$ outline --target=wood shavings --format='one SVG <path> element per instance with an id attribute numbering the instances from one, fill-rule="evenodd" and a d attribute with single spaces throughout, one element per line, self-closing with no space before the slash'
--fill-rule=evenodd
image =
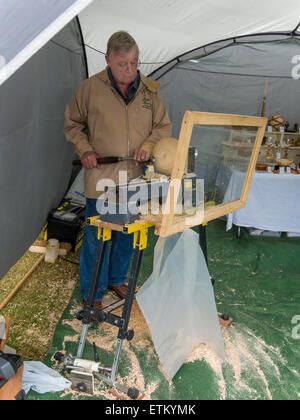
<path id="1" fill-rule="evenodd" d="M 264 373 L 260 367 L 259 361 L 255 359 L 246 349 L 243 345 L 240 345 L 240 349 L 243 354 L 252 362 L 255 368 L 261 379 L 265 385 L 267 394 L 269 399 L 272 400 L 272 396 L 269 389 L 268 382 L 266 378 Z"/>
<path id="2" fill-rule="evenodd" d="M 211 348 L 204 344 L 200 344 L 194 348 L 191 354 L 187 359 L 186 362 L 193 362 L 196 360 L 204 360 L 208 363 L 215 373 L 217 377 L 218 387 L 219 385 L 219 391 L 222 399 L 226 399 L 226 387 L 225 380 L 223 376 L 222 368 L 223 362 L 215 352 Z"/>
<path id="3" fill-rule="evenodd" d="M 235 398 L 247 395 L 252 399 L 261 398 L 258 392 L 262 392 L 266 399 L 272 400 L 272 391 L 269 384 L 276 379 L 280 384 L 281 378 L 278 363 L 286 365 L 286 361 L 280 353 L 279 349 L 268 345 L 261 337 L 257 337 L 250 329 L 240 327 L 236 325 L 222 330 L 224 341 L 226 360 L 222 361 L 210 347 L 204 344 L 197 345 L 185 362 L 189 363 L 201 360 L 206 362 L 214 372 L 219 393 L 220 399 Z M 146 384 L 139 361 L 134 350 L 145 350 L 156 356 L 149 329 L 136 301 L 134 301 L 130 321 L 129 329 L 134 329 L 135 333 L 134 339 L 130 343 L 124 340 L 122 349 L 130 361 L 130 367 L 129 372 L 125 378 L 117 376 L 117 381 L 125 386 L 137 388 L 140 392 L 140 398 L 151 401 L 151 395 L 158 388 L 158 383 L 154 382 Z M 108 324 L 100 324 L 99 329 L 90 329 L 87 339 L 90 344 L 94 341 L 97 347 L 111 353 L 115 352 L 116 342 L 116 329 Z M 119 390 L 113 392 L 104 385 L 100 386 L 98 381 L 95 396 L 111 400 L 131 399 Z M 65 336 L 63 347 L 65 351 L 67 342 L 79 342 L 80 335 L 82 330 L 82 323 L 75 318 L 71 320 L 65 320 L 64 324 L 70 326 L 76 334 Z M 173 384 L 164 373 L 163 368 L 159 362 L 159 369 L 168 382 L 170 390 Z M 113 293 L 105 296 L 107 304 L 115 301 Z M 74 314 L 81 308 L 75 307 L 71 309 Z M 113 313 L 121 315 L 122 307 Z M 261 384 L 258 390 L 254 388 L 255 384 Z M 294 374 L 300 376 L 295 370 Z"/>
<path id="4" fill-rule="evenodd" d="M 117 382 L 125 386 L 137 388 L 140 393 L 140 399 L 151 400 L 151 395 L 156 389 L 159 383 L 152 382 L 145 386 L 145 380 L 137 357 L 131 345 L 128 341 L 124 340 L 122 348 L 129 358 L 131 366 L 129 374 L 124 378 L 117 376 Z M 129 329 L 134 329 L 135 334 L 134 339 L 134 346 L 140 350 L 151 347 L 151 334 L 136 301 L 134 301 L 130 320 Z M 98 330 L 88 330 L 87 340 L 91 345 L 94 341 L 98 348 L 111 353 L 115 351 L 116 341 L 116 329 L 110 325 L 105 323 L 100 325 Z M 67 342 L 79 342 L 82 329 L 82 322 L 75 318 L 71 320 L 68 319 L 63 321 L 63 324 L 68 326 L 77 334 L 64 337 L 63 348 L 65 352 Z M 95 396 L 101 396 L 107 399 L 113 400 L 118 399 L 130 400 L 130 398 L 119 390 L 105 389 L 106 390 L 96 389 Z M 103 304 L 107 305 L 115 301 L 111 294 L 106 294 Z M 82 308 L 74 306 L 70 312 L 74 315 Z M 70 393 L 79 395 L 77 391 L 68 390 L 62 395 L 64 396 Z M 117 315 L 121 315 L 123 309 L 121 308 L 113 312 Z"/>
<path id="5" fill-rule="evenodd" d="M 220 397 L 224 401 L 233 392 L 242 395 L 248 394 L 253 399 L 258 397 L 257 390 L 250 385 L 252 380 L 259 381 L 266 398 L 272 400 L 272 393 L 270 389 L 269 381 L 275 379 L 280 383 L 281 378 L 278 363 L 286 364 L 285 360 L 281 355 L 279 349 L 268 345 L 261 337 L 257 337 L 250 329 L 245 328 L 241 329 L 237 326 L 232 326 L 228 329 L 222 329 L 224 341 L 226 358 L 225 362 L 221 360 L 215 352 L 207 345 L 201 344 L 195 347 L 186 361 L 187 363 L 202 359 L 210 366 L 215 375 Z M 154 382 L 146 385 L 139 361 L 133 349 L 141 350 L 145 349 L 155 355 L 155 350 L 153 346 L 149 329 L 136 301 L 134 300 L 129 328 L 135 330 L 135 335 L 132 344 L 124 340 L 123 345 L 123 350 L 129 358 L 131 367 L 129 373 L 125 378 L 117 377 L 117 381 L 128 387 L 135 387 L 144 395 L 143 399 L 151 399 L 151 395 L 157 388 L 158 384 Z M 110 352 L 114 352 L 116 343 L 116 329 L 104 322 L 98 330 L 89 331 L 87 339 L 90 343 L 95 342 L 97 347 Z M 64 323 L 70 326 L 76 334 L 65 338 L 65 342 L 70 341 L 79 341 L 82 328 L 82 321 L 74 320 L 65 320 Z M 96 395 L 109 399 L 130 399 L 118 391 L 118 394 L 99 389 Z M 233 379 L 234 391 L 231 384 L 227 383 L 228 379 L 224 369 L 229 367 Z M 115 300 L 110 296 L 106 296 L 107 303 Z M 121 315 L 122 307 L 114 313 Z M 172 388 L 172 382 L 164 375 L 168 382 Z M 164 374 L 161 364 L 159 363 L 160 372 Z M 79 308 L 72 309 L 75 314 Z"/>
<path id="6" fill-rule="evenodd" d="M 249 379 L 258 377 L 262 384 L 267 399 L 272 400 L 272 394 L 270 390 L 268 378 L 276 379 L 280 383 L 281 378 L 277 363 L 286 363 L 285 359 L 281 356 L 279 349 L 266 344 L 262 338 L 256 337 L 252 331 L 248 329 L 241 331 L 235 326 L 231 326 L 230 329 L 223 330 L 226 358 L 224 364 L 212 349 L 203 344 L 196 346 L 186 362 L 193 362 L 196 360 L 204 360 L 213 370 L 217 378 L 220 396 L 222 399 L 226 399 L 227 391 L 223 371 L 225 364 L 229 366 L 233 372 L 235 389 L 238 391 L 245 391 L 252 395 L 258 392 L 246 383 L 251 380 Z"/>

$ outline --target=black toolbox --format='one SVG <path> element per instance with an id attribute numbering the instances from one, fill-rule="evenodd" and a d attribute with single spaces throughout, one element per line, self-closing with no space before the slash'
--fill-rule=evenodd
<path id="1" fill-rule="evenodd" d="M 72 251 L 76 251 L 81 245 L 85 223 L 85 205 L 74 203 L 65 198 L 60 204 L 58 208 L 54 209 L 49 213 L 47 222 L 46 235 L 45 239 L 56 239 L 60 242 L 66 242 L 72 244 Z"/>

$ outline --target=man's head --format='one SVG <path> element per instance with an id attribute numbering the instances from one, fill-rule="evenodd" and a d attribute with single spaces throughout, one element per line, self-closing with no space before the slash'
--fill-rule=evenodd
<path id="1" fill-rule="evenodd" d="M 131 83 L 135 80 L 136 76 L 139 59 L 139 50 L 137 45 L 133 37 L 128 33 L 124 31 L 120 31 L 113 34 L 108 41 L 107 48 L 107 52 L 105 57 L 106 61 L 112 72 L 113 76 L 118 84 L 122 84 L 127 85 Z"/>

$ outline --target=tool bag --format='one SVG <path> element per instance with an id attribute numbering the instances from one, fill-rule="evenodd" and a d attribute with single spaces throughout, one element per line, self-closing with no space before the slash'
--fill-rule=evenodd
<path id="1" fill-rule="evenodd" d="M 25 400 L 25 393 L 22 388 L 22 384 L 23 370 L 24 368 L 22 358 L 18 355 L 13 355 L 0 352 L 0 400 Z"/>

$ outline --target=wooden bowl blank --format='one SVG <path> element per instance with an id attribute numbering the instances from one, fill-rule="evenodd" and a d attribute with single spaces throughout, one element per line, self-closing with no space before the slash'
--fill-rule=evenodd
<path id="1" fill-rule="evenodd" d="M 172 171 L 176 155 L 177 146 L 178 142 L 175 138 L 163 138 L 156 144 L 153 150 L 153 156 L 155 159 L 155 166 L 158 172 L 166 175 L 170 175 Z"/>

